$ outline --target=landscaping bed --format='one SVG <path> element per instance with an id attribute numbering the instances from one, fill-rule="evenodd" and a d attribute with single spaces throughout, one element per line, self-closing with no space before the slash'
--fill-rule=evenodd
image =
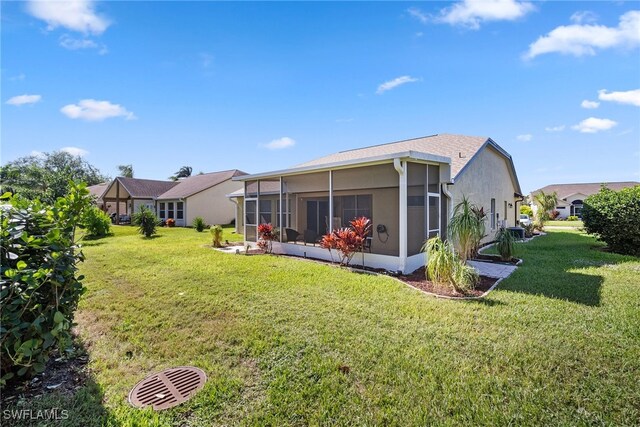
<path id="1" fill-rule="evenodd" d="M 470 261 L 487 262 L 508 265 L 518 265 L 522 263 L 521 259 L 513 257 L 509 260 L 504 260 L 498 255 L 483 254 L 479 254 L 474 258 Z"/>
<path id="2" fill-rule="evenodd" d="M 425 268 L 421 268 L 408 275 L 402 275 L 396 276 L 398 279 L 417 289 L 427 292 L 442 296 L 458 298 L 479 297 L 489 290 L 499 279 L 484 276 L 480 276 L 480 281 L 476 284 L 475 289 L 470 290 L 466 293 L 460 293 L 449 287 L 436 284 L 426 279 Z"/>

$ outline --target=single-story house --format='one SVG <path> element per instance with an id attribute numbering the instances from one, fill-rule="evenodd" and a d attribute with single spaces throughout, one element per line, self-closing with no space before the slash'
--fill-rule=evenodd
<path id="1" fill-rule="evenodd" d="M 106 182 L 87 187 L 93 199 L 96 206 L 108 214 L 116 213 L 117 209 L 115 203 L 105 203 L 103 199 L 102 200 L 102 195 L 110 183 Z M 125 212 L 127 208 L 126 202 L 120 202 L 120 211 Z"/>
<path id="2" fill-rule="evenodd" d="M 105 189 L 100 197 L 103 203 L 113 203 L 116 208 L 116 219 L 122 214 L 130 215 L 144 206 L 155 211 L 158 217 L 163 220 L 174 219 L 177 226 L 189 226 L 196 216 L 200 216 L 209 224 L 227 224 L 235 218 L 235 205 L 226 195 L 242 187 L 241 183 L 232 181 L 233 178 L 246 173 L 233 168 L 232 170 L 201 174 L 174 181 L 151 180 L 136 178 L 117 177 Z M 121 208 L 123 202 L 125 207 L 124 213 Z"/>
<path id="3" fill-rule="evenodd" d="M 518 204 L 523 200 L 512 157 L 491 138 L 444 134 L 425 137 L 339 152 L 283 170 L 240 176 L 233 179 L 244 183 L 244 189 L 228 195 L 237 201 L 236 227 L 245 235 L 246 245 L 256 245 L 259 223 L 270 223 L 285 230 L 274 245 L 275 252 L 330 260 L 329 252 L 317 244 L 319 238 L 330 230 L 347 226 L 354 217 L 365 216 L 372 220 L 372 235 L 368 243 L 369 249 L 365 256 L 365 265 L 408 273 L 424 265 L 425 256 L 420 250 L 426 239 L 438 235 L 445 237 L 447 225 L 453 207 L 465 196 L 488 212 L 486 241 L 491 240 L 498 227 L 515 225 L 518 218 Z"/>
<path id="4" fill-rule="evenodd" d="M 175 218 L 177 227 L 191 225 L 195 217 L 202 217 L 207 224 L 229 224 L 235 217 L 235 203 L 225 196 L 229 193 L 241 188 L 241 184 L 232 180 L 232 178 L 245 175 L 245 172 L 235 169 L 231 170 L 209 173 L 192 176 L 180 180 L 178 184 L 156 198 L 159 218 L 165 220 L 169 218 Z"/>
<path id="5" fill-rule="evenodd" d="M 615 191 L 630 187 L 640 185 L 640 182 L 627 181 L 629 182 L 580 183 L 564 184 L 555 184 L 549 185 L 531 192 L 530 200 L 534 201 L 534 196 L 542 191 L 546 194 L 551 194 L 555 192 L 557 196 L 557 203 L 556 210 L 559 212 L 558 219 L 565 219 L 569 216 L 576 216 L 581 217 L 584 199 L 589 196 L 598 193 L 603 186 Z M 532 203 L 532 208 L 535 214 L 538 208 L 536 204 Z"/>

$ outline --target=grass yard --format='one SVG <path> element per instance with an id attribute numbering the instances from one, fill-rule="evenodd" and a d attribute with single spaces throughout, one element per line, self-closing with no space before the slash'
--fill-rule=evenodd
<path id="1" fill-rule="evenodd" d="M 557 230 L 519 247 L 516 255 L 525 259 L 524 264 L 483 301 L 452 301 L 432 298 L 390 278 L 356 274 L 326 265 L 283 257 L 221 254 L 207 247 L 211 236 L 188 229 L 162 229 L 158 238 L 144 240 L 130 227 L 116 227 L 116 236 L 88 243 L 85 249 L 87 260 L 81 268 L 87 288 L 77 315 L 78 331 L 89 357 L 90 382 L 73 398 L 53 394 L 28 404 L 29 409 L 64 407 L 70 411 L 70 419 L 58 425 L 177 425 L 200 426 L 223 425 L 555 425 L 638 425 L 640 414 L 640 259 L 602 252 L 596 240 L 573 230 Z M 133 409 L 125 400 L 130 389 L 145 376 L 163 368 L 195 364 L 210 376 L 205 388 L 187 403 L 162 413 Z"/>
<path id="2" fill-rule="evenodd" d="M 583 222 L 580 220 L 574 221 L 570 221 L 550 220 L 546 222 L 545 221 L 545 226 L 555 226 L 570 227 L 579 228 L 583 227 Z"/>

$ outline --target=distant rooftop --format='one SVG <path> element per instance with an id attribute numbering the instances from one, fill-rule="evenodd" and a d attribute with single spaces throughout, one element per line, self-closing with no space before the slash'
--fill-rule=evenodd
<path id="1" fill-rule="evenodd" d="M 563 199 L 573 194 L 580 193 L 586 195 L 598 193 L 603 185 L 612 190 L 617 191 L 621 189 L 640 185 L 640 182 L 628 181 L 623 182 L 609 182 L 587 183 L 554 184 L 549 185 L 533 191 L 532 194 L 536 194 L 543 190 L 546 193 L 551 193 L 556 192 L 559 199 Z"/>

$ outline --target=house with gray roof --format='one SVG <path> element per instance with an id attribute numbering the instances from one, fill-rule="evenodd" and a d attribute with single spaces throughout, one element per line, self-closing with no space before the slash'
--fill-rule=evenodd
<path id="1" fill-rule="evenodd" d="M 189 226 L 195 217 L 200 216 L 209 224 L 226 224 L 232 221 L 235 215 L 235 204 L 226 195 L 240 188 L 241 184 L 231 179 L 246 173 L 235 169 L 231 170 L 195 175 L 175 181 L 154 180 L 135 178 L 118 177 L 108 184 L 100 197 L 103 202 L 107 204 L 111 203 L 116 206 L 116 218 L 118 222 L 121 215 L 130 215 L 144 206 L 155 211 L 161 220 L 174 219 L 177 226 Z M 124 202 L 125 212 L 120 208 Z"/>
<path id="2" fill-rule="evenodd" d="M 238 203 L 236 226 L 245 236 L 246 244 L 255 245 L 258 239 L 257 228 L 260 223 L 270 223 L 283 231 L 274 246 L 275 252 L 325 259 L 330 257 L 328 251 L 319 247 L 318 240 L 328 231 L 347 226 L 352 219 L 362 216 L 370 218 L 373 224 L 365 260 L 365 265 L 408 273 L 424 265 L 425 261 L 421 248 L 426 239 L 439 235 L 445 238 L 447 226 L 453 207 L 465 196 L 488 212 L 486 241 L 491 240 L 499 227 L 516 225 L 518 217 L 518 204 L 522 202 L 522 193 L 511 156 L 491 138 L 446 134 L 440 134 L 334 153 L 287 169 L 241 176 L 233 179 L 244 184 L 243 190 L 228 195 Z"/>
<path id="3" fill-rule="evenodd" d="M 533 191 L 530 196 L 530 200 L 533 200 L 535 195 L 541 192 L 548 194 L 556 193 L 557 197 L 557 204 L 556 209 L 559 214 L 557 219 L 565 219 L 569 216 L 576 216 L 581 217 L 584 199 L 589 196 L 598 193 L 603 186 L 615 191 L 640 185 L 640 182 L 629 181 L 623 182 L 580 183 L 558 184 L 552 184 Z M 537 206 L 533 203 L 532 209 L 537 212 Z"/>

